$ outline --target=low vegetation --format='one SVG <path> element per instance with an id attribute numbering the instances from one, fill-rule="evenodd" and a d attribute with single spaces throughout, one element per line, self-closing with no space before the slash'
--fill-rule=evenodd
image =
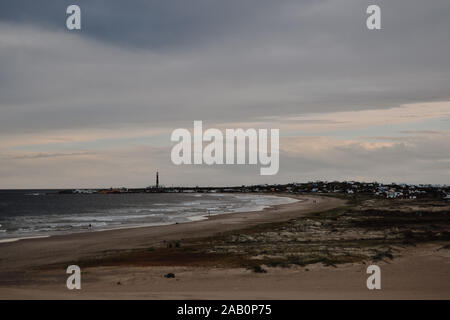
<path id="1" fill-rule="evenodd" d="M 156 247 L 118 252 L 87 261 L 77 261 L 80 266 L 130 265 L 153 266 L 157 265 L 219 267 L 243 267 L 258 273 L 266 273 L 266 268 L 277 267 L 286 268 L 296 266 L 304 267 L 311 264 L 320 264 L 333 267 L 346 263 L 365 263 L 392 260 L 406 248 L 426 243 L 435 243 L 447 250 L 450 246 L 450 203 L 415 200 L 381 200 L 368 197 L 362 198 L 353 197 L 347 207 L 339 208 L 294 219 L 281 223 L 268 223 L 241 230 L 224 233 L 211 237 L 193 240 L 185 239 L 181 242 L 162 243 L 160 247 Z"/>

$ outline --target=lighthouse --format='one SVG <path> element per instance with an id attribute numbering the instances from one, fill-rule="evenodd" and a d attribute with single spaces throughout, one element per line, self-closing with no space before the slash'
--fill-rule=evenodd
<path id="1" fill-rule="evenodd" d="M 159 187 L 159 173 L 157 170 L 156 175 L 156 189 L 160 188 Z"/>

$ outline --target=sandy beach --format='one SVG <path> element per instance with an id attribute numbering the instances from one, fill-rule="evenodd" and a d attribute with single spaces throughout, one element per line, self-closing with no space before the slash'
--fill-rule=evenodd
<path id="1" fill-rule="evenodd" d="M 242 245 L 245 250 L 256 250 L 250 244 L 259 242 L 258 249 L 277 250 L 277 243 L 292 244 L 277 237 L 274 242 L 266 242 L 257 239 L 265 239 L 281 227 L 286 237 L 296 237 L 298 243 L 303 243 L 300 234 L 286 229 L 299 223 L 309 223 L 312 227 L 307 229 L 323 235 L 320 239 L 322 247 L 324 239 L 339 233 L 344 240 L 344 233 L 338 228 L 332 232 L 313 229 L 324 227 L 328 222 L 320 213 L 346 208 L 348 204 L 345 200 L 327 196 L 293 196 L 302 201 L 270 208 L 262 211 L 219 215 L 200 221 L 172 225 L 93 232 L 26 240 L 0 244 L 0 299 L 7 299 L 450 299 L 450 255 L 448 249 L 442 249 L 446 242 L 438 241 L 417 243 L 413 246 L 393 246 L 395 259 L 382 258 L 376 263 L 382 268 L 382 290 L 368 290 L 366 286 L 366 268 L 369 261 L 360 253 L 353 255 L 346 252 L 335 261 L 323 260 L 306 260 L 286 267 L 271 260 L 258 260 L 262 252 L 254 253 L 256 260 L 237 260 Z M 82 290 L 68 290 L 66 286 L 66 267 L 71 264 L 78 264 L 82 270 Z M 265 272 L 256 272 L 250 268 L 252 261 L 261 261 Z M 321 222 L 305 218 L 315 214 Z M 163 277 L 169 273 L 174 273 L 174 278 Z M 244 236 L 248 237 L 246 241 L 239 240 Z M 284 234 L 277 231 L 280 238 Z M 292 249 L 279 249 L 287 252 Z M 306 229 L 302 225 L 298 230 Z"/>

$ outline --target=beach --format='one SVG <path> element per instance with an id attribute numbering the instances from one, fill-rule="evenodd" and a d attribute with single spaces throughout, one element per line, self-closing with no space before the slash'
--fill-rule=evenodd
<path id="1" fill-rule="evenodd" d="M 450 254 L 446 248 L 447 238 L 437 235 L 432 240 L 415 237 L 412 245 L 406 244 L 403 230 L 386 230 L 380 238 L 381 227 L 362 232 L 361 224 L 351 228 L 341 223 L 355 223 L 339 211 L 350 207 L 347 200 L 328 196 L 288 195 L 302 201 L 272 207 L 256 212 L 242 212 L 213 216 L 205 220 L 168 225 L 70 234 L 0 244 L 0 299 L 450 299 Z M 372 257 L 382 269 L 382 290 L 368 290 L 366 286 L 366 268 Z M 66 286 L 66 267 L 72 264 L 78 264 L 82 271 L 82 290 L 68 290 Z M 445 206 L 434 210 L 441 219 L 434 222 L 448 228 L 444 218 L 449 209 Z M 311 248 L 311 252 L 298 258 L 299 248 Z M 373 201 L 351 206 L 359 206 L 374 207 Z M 281 258 L 275 255 L 278 250 L 288 255 Z M 330 242 L 337 247 L 329 254 Z M 289 266 L 279 260 L 288 257 Z M 174 278 L 164 277 L 173 272 Z M 334 216 L 346 217 L 340 220 Z M 333 224 L 336 219 L 340 225 Z"/>

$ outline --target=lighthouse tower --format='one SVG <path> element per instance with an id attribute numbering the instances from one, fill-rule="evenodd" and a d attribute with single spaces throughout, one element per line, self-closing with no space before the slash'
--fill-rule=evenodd
<path id="1" fill-rule="evenodd" d="M 156 189 L 160 188 L 159 187 L 159 173 L 157 170 L 156 175 Z"/>

